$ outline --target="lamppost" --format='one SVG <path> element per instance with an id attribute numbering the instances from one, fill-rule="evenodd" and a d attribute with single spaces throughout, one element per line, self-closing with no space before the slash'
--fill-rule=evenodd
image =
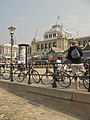
<path id="1" fill-rule="evenodd" d="M 11 64 L 10 75 L 11 81 L 13 81 L 13 67 L 12 54 L 12 47 L 14 43 L 14 37 L 13 39 L 14 35 L 14 32 L 16 28 L 15 28 L 12 26 L 8 28 L 10 33 L 11 39 L 11 62 L 10 60 Z"/>

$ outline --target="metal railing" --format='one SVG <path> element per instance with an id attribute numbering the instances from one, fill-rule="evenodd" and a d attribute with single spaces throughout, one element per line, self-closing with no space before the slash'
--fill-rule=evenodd
<path id="1" fill-rule="evenodd" d="M 57 82 L 60 82 L 58 81 L 57 81 L 57 77 L 61 75 L 61 72 L 58 76 L 55 71 L 56 71 L 56 69 L 55 64 L 51 65 L 53 64 L 47 63 L 43 64 L 42 67 L 44 69 L 46 69 L 45 73 L 38 73 L 40 72 L 36 70 L 35 72 L 34 69 L 35 67 L 35 69 L 40 67 L 41 69 L 41 64 L 36 64 L 38 65 L 30 63 L 26 66 L 28 67 L 26 68 L 25 67 L 26 65 L 23 65 L 24 69 L 25 69 L 26 69 L 27 73 L 26 71 L 26 74 L 24 70 L 23 71 L 21 67 L 19 70 L 18 65 L 19 64 L 13 64 L 13 75 L 17 74 L 14 72 L 17 70 L 18 70 L 24 73 L 20 74 L 24 76 L 22 76 L 22 82 L 26 76 L 27 77 L 28 74 L 28 84 L 29 84 L 33 83 L 30 81 L 32 80 L 31 77 L 32 75 L 34 80 L 35 79 L 36 71 L 38 76 L 39 76 L 38 80 L 39 78 L 38 82 L 35 82 L 38 83 L 41 81 L 42 81 L 43 77 L 44 79 L 49 79 L 51 80 L 49 84 L 51 84 L 53 88 L 56 88 L 57 86 Z M 0 67 L 0 79 L 3 75 L 3 74 L 7 73 L 8 74 L 8 78 L 7 78 L 9 81 L 10 77 L 9 75 L 10 71 L 10 64 L 5 64 L 5 66 L 3 66 L 4 72 L 2 72 L 2 64 Z M 86 79 L 87 82 L 85 83 L 88 84 L 88 89 L 87 87 L 89 93 L 90 91 L 90 61 L 87 62 L 88 66 L 88 75 L 86 76 L 77 76 L 84 79 Z M 75 77 L 76 76 L 70 75 L 69 74 L 70 79 Z M 67 63 L 60 63 L 63 64 L 67 64 L 65 65 L 70 66 L 70 62 L 69 64 Z M 48 70 L 51 69 L 52 69 L 52 71 Z M 44 76 L 45 76 L 47 77 L 44 78 Z M 85 62 L 84 64 L 86 64 Z M 63 73 L 65 73 L 64 71 Z M 5 77 L 7 77 L 6 75 Z M 6 72 L 7 71 L 9 72 Z M 64 77 L 64 74 L 63 75 Z"/>

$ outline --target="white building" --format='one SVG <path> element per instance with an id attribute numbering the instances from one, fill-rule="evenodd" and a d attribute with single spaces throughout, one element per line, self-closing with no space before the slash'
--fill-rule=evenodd
<path id="1" fill-rule="evenodd" d="M 41 55 L 44 53 L 46 53 L 53 47 L 55 47 L 61 49 L 63 51 L 65 51 L 68 47 L 68 39 L 72 37 L 72 34 L 68 31 L 64 29 L 63 25 L 56 24 L 52 26 L 52 28 L 44 33 L 44 39 L 42 40 L 41 41 L 38 37 L 37 31 L 35 35 L 35 36 L 32 41 L 31 44 L 31 54 L 32 56 Z"/>

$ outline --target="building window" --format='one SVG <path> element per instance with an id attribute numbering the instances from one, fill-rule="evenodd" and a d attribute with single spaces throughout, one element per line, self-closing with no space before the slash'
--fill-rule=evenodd
<path id="1" fill-rule="evenodd" d="M 53 33 L 53 37 L 56 37 L 56 33 Z"/>
<path id="2" fill-rule="evenodd" d="M 49 48 L 51 48 L 51 43 L 49 43 Z"/>
<path id="3" fill-rule="evenodd" d="M 37 45 L 37 52 L 40 48 L 40 45 Z"/>
<path id="4" fill-rule="evenodd" d="M 41 46 L 41 50 L 44 49 L 44 45 L 42 43 Z"/>
<path id="5" fill-rule="evenodd" d="M 47 43 L 45 43 L 45 49 L 47 49 Z"/>
<path id="6" fill-rule="evenodd" d="M 37 45 L 37 49 L 40 49 L 40 47 L 41 46 Z"/>
<path id="7" fill-rule="evenodd" d="M 53 42 L 53 47 L 56 47 L 56 42 Z"/>
<path id="8" fill-rule="evenodd" d="M 45 35 L 45 39 L 49 38 L 48 37 L 48 35 Z"/>
<path id="9" fill-rule="evenodd" d="M 49 34 L 49 38 L 52 38 L 52 34 Z"/>

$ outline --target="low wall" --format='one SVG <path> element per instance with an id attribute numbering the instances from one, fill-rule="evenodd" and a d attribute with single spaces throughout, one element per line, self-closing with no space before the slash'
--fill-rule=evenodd
<path id="1" fill-rule="evenodd" d="M 16 83 L 5 81 L 0 81 L 0 87 L 7 90 L 12 93 L 20 96 L 31 101 L 35 102 L 39 104 L 43 104 L 44 106 L 49 107 L 53 109 L 61 112 L 65 114 L 67 114 L 74 117 L 79 118 L 79 120 L 90 120 L 90 93 L 88 92 L 71 91 L 69 90 L 63 89 L 63 90 L 55 88 L 48 88 L 45 86 L 40 85 L 36 84 L 38 85 L 30 84 L 32 85 L 27 85 L 23 83 L 19 84 L 20 83 Z"/>

